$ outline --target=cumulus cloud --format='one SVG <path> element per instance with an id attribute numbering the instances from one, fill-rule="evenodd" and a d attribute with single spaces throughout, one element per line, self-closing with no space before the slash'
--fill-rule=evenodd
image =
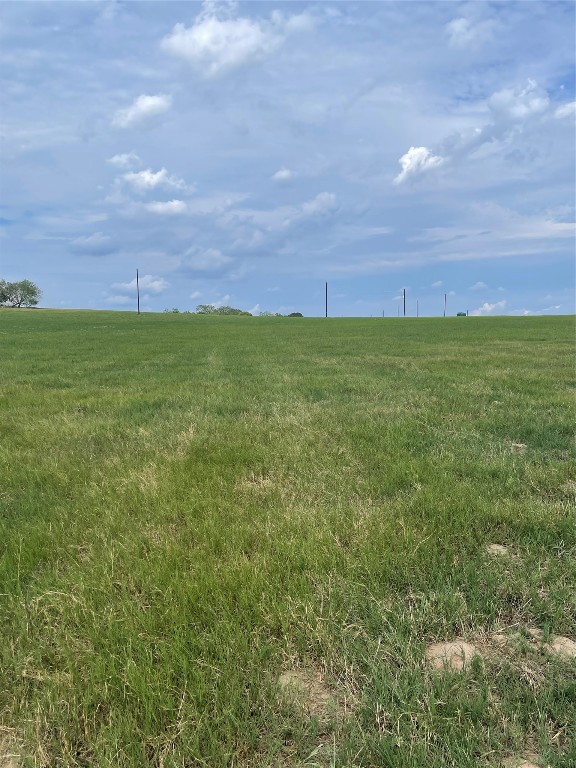
<path id="1" fill-rule="evenodd" d="M 485 101 L 484 108 L 488 115 L 488 119 L 482 126 L 453 134 L 445 138 L 434 152 L 426 147 L 412 147 L 399 160 L 403 170 L 394 180 L 394 184 L 400 184 L 409 179 L 416 178 L 441 165 L 450 166 L 470 156 L 481 148 L 490 145 L 497 150 L 498 143 L 508 142 L 521 135 L 525 126 L 540 119 L 549 113 L 550 100 L 546 91 L 536 81 L 528 79 L 525 83 L 504 88 L 494 93 Z M 555 116 L 564 116 L 564 109 L 560 107 L 561 114 L 556 110 Z"/>
<path id="2" fill-rule="evenodd" d="M 438 288 L 442 286 L 443 285 L 443 281 L 439 280 L 431 284 L 431 287 L 436 288 Z"/>
<path id="3" fill-rule="evenodd" d="M 166 112 L 170 109 L 172 102 L 172 97 L 166 94 L 152 95 L 147 95 L 143 94 L 136 98 L 130 106 L 124 109 L 118 110 L 115 114 L 112 121 L 113 126 L 121 128 L 128 128 L 143 124 L 148 122 L 152 119 Z"/>
<path id="4" fill-rule="evenodd" d="M 158 215 L 167 216 L 181 215 L 187 212 L 187 203 L 179 199 L 175 199 L 170 201 L 154 201 L 143 205 L 144 209 L 150 212 Z"/>
<path id="5" fill-rule="evenodd" d="M 554 116 L 558 119 L 562 119 L 576 116 L 576 101 L 572 101 L 562 105 L 558 107 L 555 111 Z"/>
<path id="6" fill-rule="evenodd" d="M 153 275 L 147 274 L 139 277 L 139 281 L 140 290 L 144 290 L 154 294 L 160 294 L 167 290 L 171 285 L 163 278 Z M 135 293 L 137 289 L 137 281 L 135 277 L 134 279 L 126 283 L 115 283 L 111 286 L 113 290 L 123 292 Z"/>
<path id="7" fill-rule="evenodd" d="M 302 31 L 311 27 L 313 23 L 312 17 L 306 13 L 287 16 L 275 11 L 268 21 L 234 16 L 235 5 L 204 2 L 202 10 L 192 25 L 188 27 L 181 23 L 175 25 L 171 33 L 163 38 L 160 45 L 165 52 L 185 60 L 196 67 L 205 77 L 217 77 L 249 63 L 267 57 L 284 43 L 289 34 Z"/>
<path id="8" fill-rule="evenodd" d="M 273 174 L 271 178 L 272 180 L 277 182 L 284 183 L 289 181 L 293 179 L 295 175 L 292 171 L 284 167 Z"/>
<path id="9" fill-rule="evenodd" d="M 116 248 L 111 237 L 101 232 L 96 232 L 91 235 L 78 237 L 72 241 L 71 246 L 73 251 L 80 254 L 93 255 L 95 256 L 106 255 L 113 252 Z"/>
<path id="10" fill-rule="evenodd" d="M 420 176 L 433 169 L 438 167 L 444 163 L 444 158 L 433 154 L 427 147 L 411 147 L 399 160 L 402 170 L 394 180 L 394 184 L 400 184 L 409 179 Z"/>
<path id="11" fill-rule="evenodd" d="M 131 151 L 130 153 L 117 154 L 112 157 L 107 159 L 107 162 L 120 168 L 124 169 L 128 169 L 137 167 L 141 164 L 141 160 L 135 152 Z"/>
<path id="12" fill-rule="evenodd" d="M 469 290 L 477 291 L 478 290 L 482 290 L 488 288 L 487 284 L 485 282 L 479 281 L 474 284 L 474 285 L 470 286 Z"/>
<path id="13" fill-rule="evenodd" d="M 166 169 L 164 168 L 154 173 L 150 168 L 139 172 L 130 172 L 123 175 L 122 179 L 140 194 L 160 186 L 164 187 L 182 189 L 187 189 L 187 185 L 184 181 L 173 176 L 169 176 Z"/>
<path id="14" fill-rule="evenodd" d="M 485 302 L 482 306 L 472 311 L 470 314 L 474 316 L 478 316 L 491 313 L 495 310 L 504 309 L 507 305 L 506 299 L 498 302 L 492 303 Z"/>

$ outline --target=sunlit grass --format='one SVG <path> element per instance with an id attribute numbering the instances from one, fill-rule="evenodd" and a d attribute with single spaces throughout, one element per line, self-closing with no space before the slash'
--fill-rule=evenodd
<path id="1" fill-rule="evenodd" d="M 433 676 L 423 664 L 425 643 L 457 637 L 485 638 L 495 631 L 529 627 L 576 638 L 575 471 L 573 432 L 573 318 L 357 320 L 261 318 L 204 318 L 181 315 L 2 310 L 0 314 L 1 369 L 0 430 L 1 579 L 0 722 L 19 746 L 23 766 L 392 766 L 396 768 L 499 765 L 504 757 L 533 749 L 554 767 L 575 765 L 576 675 L 573 664 L 527 648 L 502 656 L 486 654 L 467 673 Z M 328 720 L 285 702 L 277 686 L 281 671 L 298 668 L 318 671 L 338 705 Z M 502 561 L 486 556 L 489 542 L 507 544 L 514 556 Z"/>

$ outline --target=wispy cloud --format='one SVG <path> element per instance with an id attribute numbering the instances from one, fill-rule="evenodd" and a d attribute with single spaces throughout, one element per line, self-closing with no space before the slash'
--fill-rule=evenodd
<path id="1" fill-rule="evenodd" d="M 164 292 L 170 287 L 170 283 L 161 277 L 149 274 L 146 274 L 139 277 L 138 282 L 136 278 L 126 283 L 116 283 L 112 284 L 111 288 L 116 291 L 132 293 L 136 293 L 139 284 L 140 289 L 155 294 L 160 294 Z"/>
<path id="2" fill-rule="evenodd" d="M 112 120 L 112 125 L 119 128 L 130 128 L 148 123 L 153 119 L 165 113 L 170 109 L 172 102 L 172 97 L 166 94 L 152 95 L 146 95 L 144 94 L 139 96 L 126 108 L 118 110 L 115 114 Z"/>

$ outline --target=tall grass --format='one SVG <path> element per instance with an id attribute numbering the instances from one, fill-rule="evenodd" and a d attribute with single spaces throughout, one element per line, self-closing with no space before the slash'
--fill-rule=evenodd
<path id="1" fill-rule="evenodd" d="M 228 318 L 96 312 L 2 310 L 0 314 L 1 373 L 0 470 L 0 721 L 25 766 L 390 766 L 401 768 L 498 765 L 505 756 L 533 749 L 554 767 L 576 765 L 576 670 L 570 660 L 555 659 L 526 643 L 509 655 L 484 654 L 467 673 L 434 676 L 423 663 L 425 643 L 457 637 L 485 638 L 495 631 L 532 628 L 576 638 L 575 463 L 573 437 L 573 318 L 350 320 Z M 298 708 L 283 698 L 277 681 L 283 669 L 318 670 L 338 704 L 328 720 Z M 484 547 L 493 542 L 510 546 L 509 559 L 490 559 Z"/>

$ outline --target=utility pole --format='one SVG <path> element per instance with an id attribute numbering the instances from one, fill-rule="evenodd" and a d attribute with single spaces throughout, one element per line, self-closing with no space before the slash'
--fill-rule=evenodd
<path id="1" fill-rule="evenodd" d="M 444 311 L 443 316 L 446 317 L 447 296 L 447 295 L 445 292 L 444 297 Z"/>
<path id="2" fill-rule="evenodd" d="M 406 317 L 406 290 L 404 287 L 403 292 L 403 316 Z"/>
<path id="3" fill-rule="evenodd" d="M 326 282 L 325 285 L 325 316 L 327 319 L 328 315 L 328 282 Z"/>
<path id="4" fill-rule="evenodd" d="M 137 268 L 136 273 L 136 277 L 137 297 L 137 314 L 140 315 L 140 302 L 139 281 L 139 271 Z"/>

